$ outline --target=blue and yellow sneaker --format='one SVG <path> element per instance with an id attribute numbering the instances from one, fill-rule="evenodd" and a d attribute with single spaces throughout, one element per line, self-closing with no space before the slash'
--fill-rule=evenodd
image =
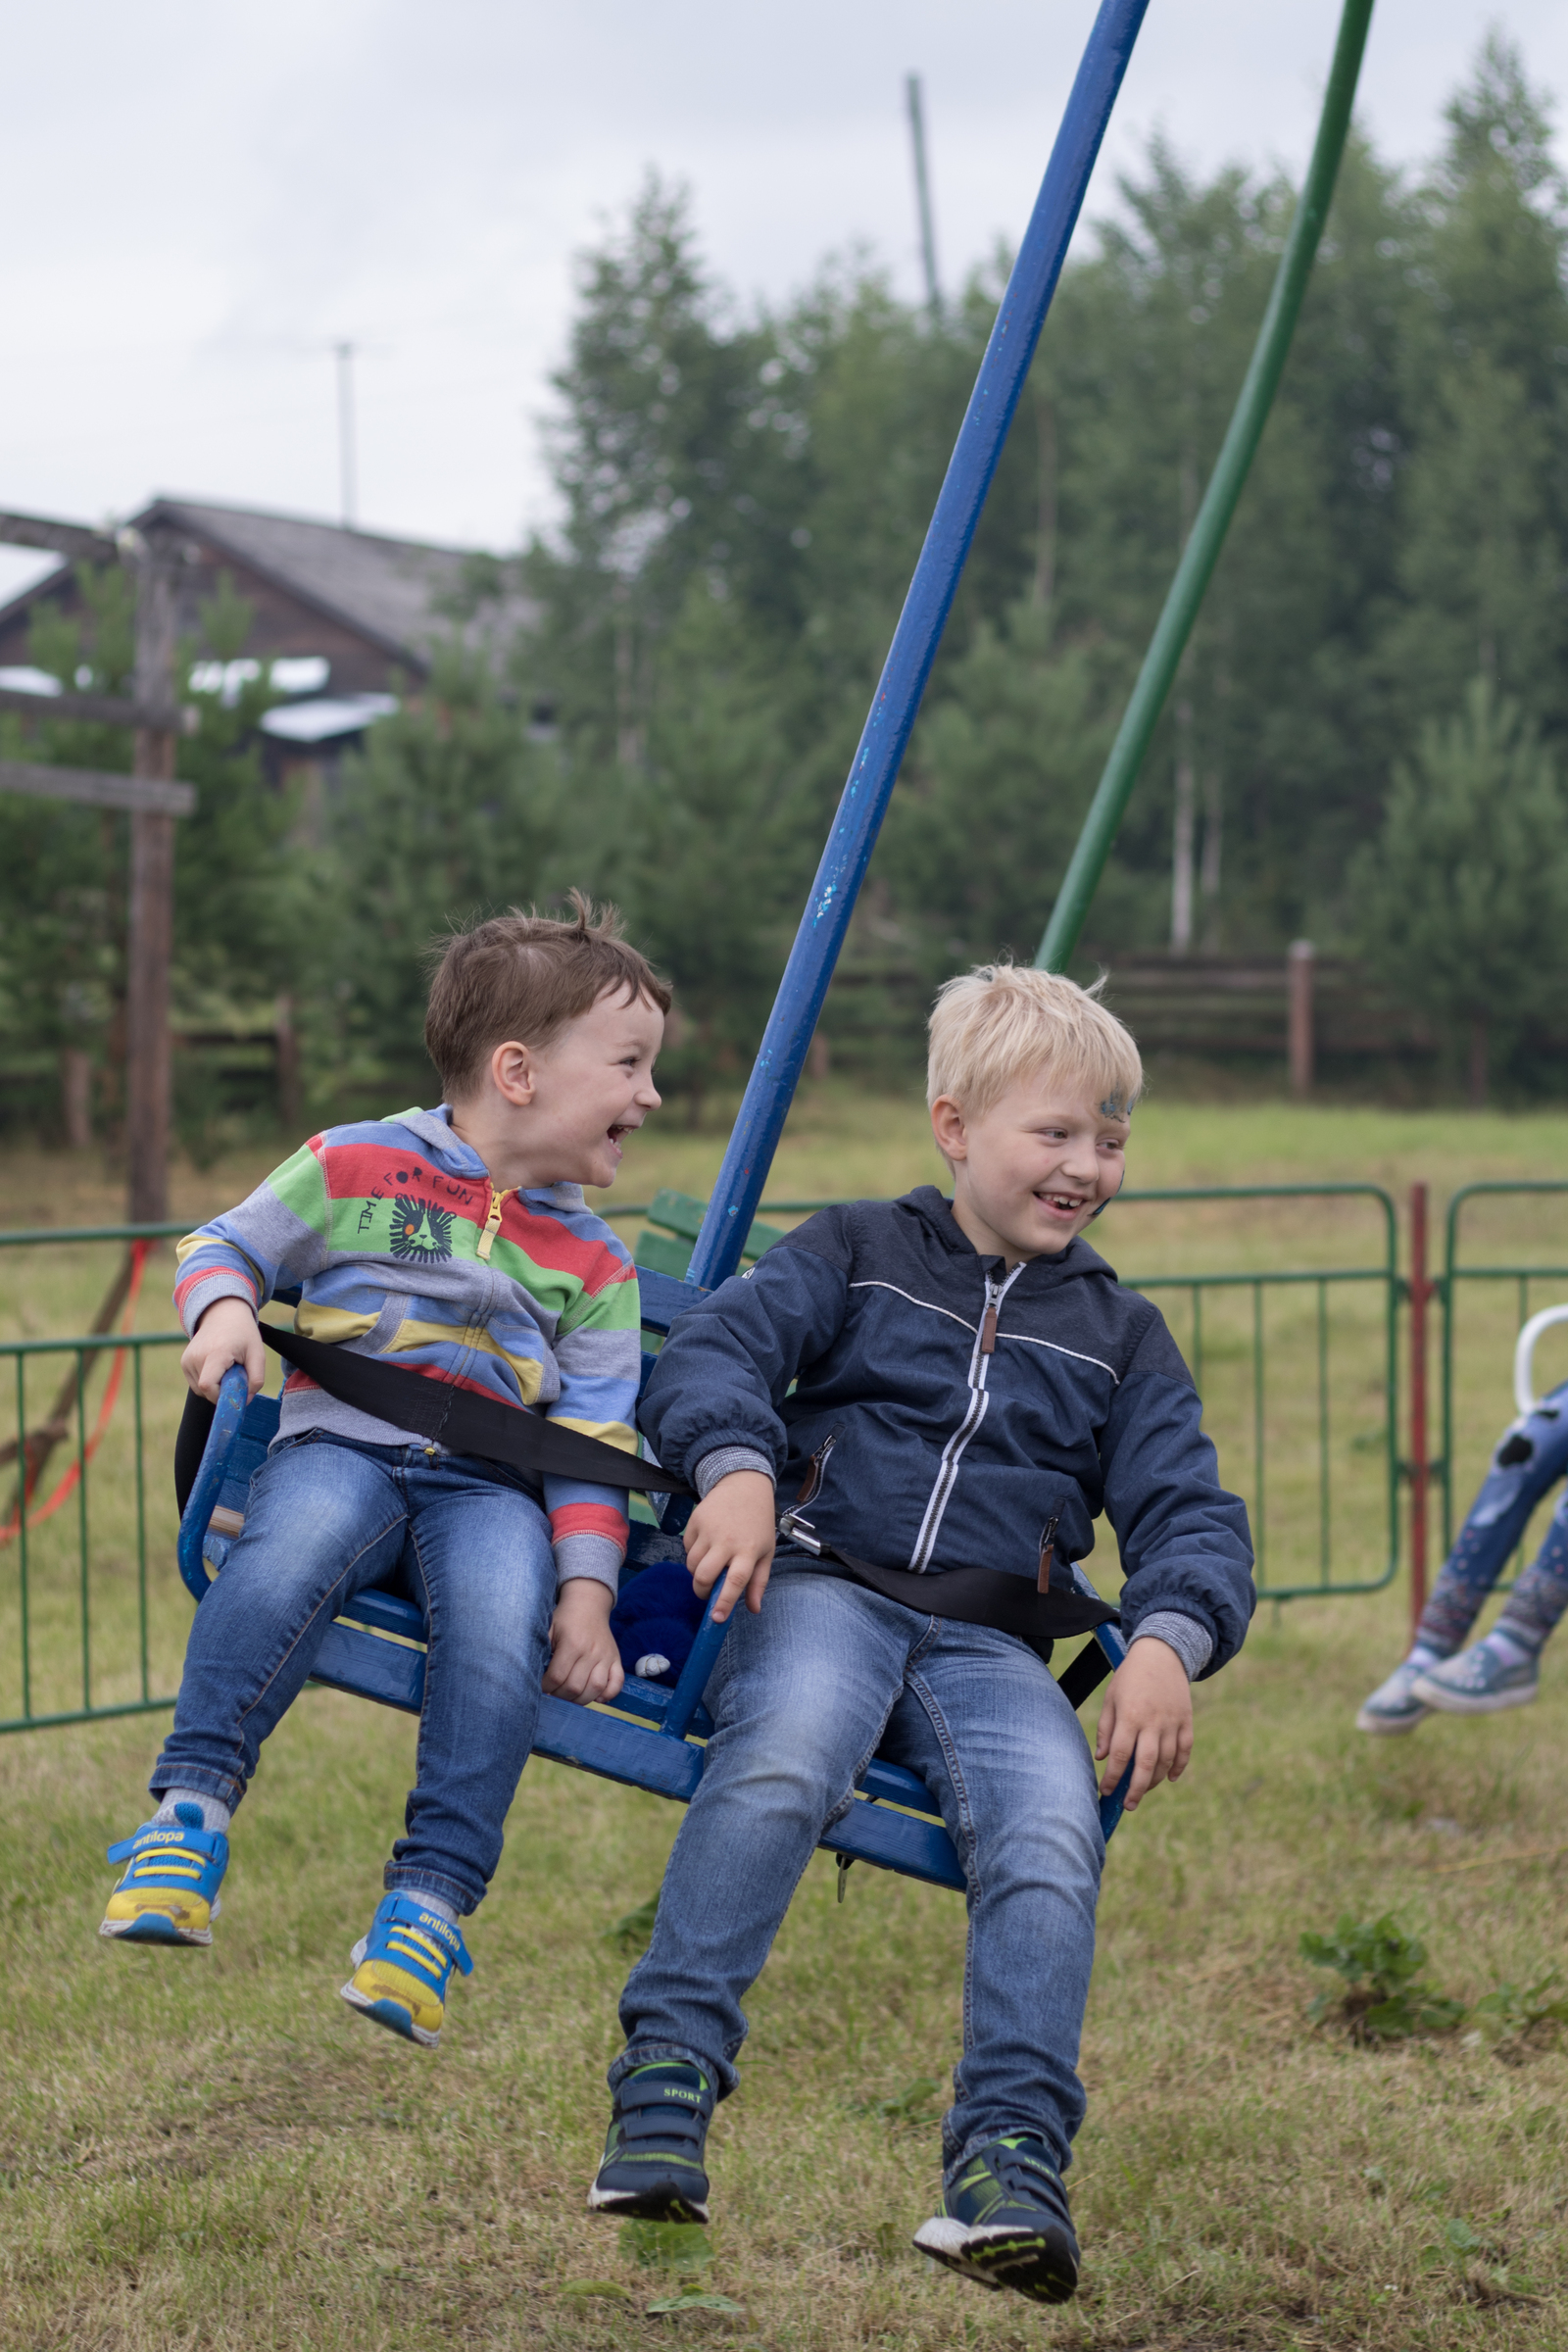
<path id="1" fill-rule="evenodd" d="M 1078 2280 L 1079 2251 L 1061 2180 L 1041 2139 L 1022 2135 L 1004 2137 L 985 2146 L 965 2164 L 944 2199 L 942 2212 L 922 2226 L 912 2242 L 919 2251 L 988 2287 L 1009 2287 L 1038 2302 L 1060 2305 L 1073 2297 Z"/>
<path id="2" fill-rule="evenodd" d="M 709 2217 L 709 2182 L 704 2166 L 706 2133 L 714 2106 L 714 2090 L 699 2067 L 688 2063 L 659 2062 L 636 2068 L 617 2083 L 604 2157 L 588 2199 L 590 2209 L 632 2219 L 680 2224 L 705 2224 Z"/>
<path id="3" fill-rule="evenodd" d="M 437 2046 L 443 2022 L 446 1988 L 454 1964 L 465 1977 L 472 1973 L 472 1962 L 458 1929 L 411 1893 L 393 1892 L 382 1896 L 368 1936 L 355 1944 L 350 1956 L 356 1973 L 340 1990 L 345 2001 L 381 2026 L 429 2049 Z"/>
<path id="4" fill-rule="evenodd" d="M 107 1860 L 130 1865 L 110 1899 L 100 1930 L 102 1936 L 143 1943 L 212 1945 L 211 1922 L 220 1912 L 218 1893 L 229 1860 L 227 1837 L 203 1830 L 201 1807 L 185 1801 L 176 1806 L 174 1822 L 146 1823 L 130 1838 L 109 1845 Z"/>

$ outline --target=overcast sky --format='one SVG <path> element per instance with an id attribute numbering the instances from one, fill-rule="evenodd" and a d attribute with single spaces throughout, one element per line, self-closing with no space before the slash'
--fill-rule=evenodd
<path id="1" fill-rule="evenodd" d="M 9 15 L 9 115 L 0 172 L 9 230 L 0 264 L 2 505 L 95 519 L 131 511 L 156 489 L 336 517 L 340 493 L 331 345 L 358 344 L 359 517 L 368 527 L 506 548 L 551 512 L 536 433 L 570 318 L 573 256 L 625 205 L 649 164 L 691 184 L 704 245 L 718 272 L 743 295 L 785 296 L 831 250 L 866 242 L 911 295 L 919 284 L 903 77 L 923 75 L 942 272 L 950 284 L 1026 220 L 1094 7 L 1087 0 L 273 0 L 266 9 L 197 0 L 57 0 Z M 1091 218 L 1156 127 L 1197 167 L 1304 161 L 1338 15 L 1338 0 L 1153 0 L 1088 204 Z M 1385 155 L 1415 163 L 1434 148 L 1444 102 L 1494 21 L 1521 43 L 1535 82 L 1568 93 L 1568 10 L 1561 0 L 1379 0 L 1361 88 L 1361 115 Z"/>

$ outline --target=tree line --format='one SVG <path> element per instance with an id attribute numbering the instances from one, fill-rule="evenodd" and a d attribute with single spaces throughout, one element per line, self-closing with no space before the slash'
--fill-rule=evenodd
<path id="1" fill-rule="evenodd" d="M 460 619 L 521 576 L 540 615 L 499 674 L 451 644 L 428 683 L 309 808 L 266 786 L 250 733 L 265 686 L 232 710 L 208 697 L 181 769 L 212 788 L 181 838 L 180 953 L 185 985 L 294 997 L 314 1094 L 420 1092 L 418 947 L 476 910 L 583 884 L 621 902 L 638 939 L 675 977 L 680 1008 L 664 1066 L 691 1098 L 744 1075 L 854 747 L 989 329 L 1007 256 L 1001 251 L 939 315 L 902 301 L 863 258 L 829 263 L 789 302 L 746 307 L 706 267 L 682 192 L 655 179 L 585 262 L 549 444 L 561 520 L 506 564 L 475 560 Z M 1082 943 L 1083 972 L 1135 948 L 1274 954 L 1298 934 L 1357 954 L 1450 1039 L 1455 1079 L 1537 1089 L 1568 971 L 1568 869 L 1560 761 L 1568 731 L 1568 192 L 1549 153 L 1547 108 L 1511 47 L 1493 35 L 1446 108 L 1442 145 L 1427 170 L 1401 174 L 1352 136 L 1275 414 Z M 1226 425 L 1297 196 L 1288 178 L 1230 168 L 1202 179 L 1157 140 L 1066 270 L 967 567 L 856 928 L 863 990 L 834 998 L 827 1020 L 853 1051 L 912 1054 L 922 991 L 961 961 L 1033 951 Z M 52 1037 L 87 1007 L 110 1034 L 118 946 L 113 822 L 54 809 L 20 820 L 38 884 L 0 872 L 0 973 L 11 1033 Z M 34 645 L 39 665 L 113 679 L 119 627 L 108 592 L 92 644 Z M 105 763 L 106 747 L 47 721 L 32 728 L 31 754 Z"/>

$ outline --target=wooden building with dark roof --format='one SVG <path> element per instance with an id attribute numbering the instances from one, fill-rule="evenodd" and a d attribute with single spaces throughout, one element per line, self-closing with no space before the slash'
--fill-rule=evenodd
<path id="1" fill-rule="evenodd" d="M 475 611 L 474 572 L 495 564 L 477 551 L 403 539 L 269 512 L 163 496 L 128 520 L 137 528 L 172 528 L 188 550 L 179 588 L 181 633 L 196 638 L 200 608 L 215 595 L 224 574 L 253 612 L 244 656 L 261 662 L 308 659 L 328 664 L 322 684 L 333 698 L 378 695 L 416 685 L 429 671 L 432 645 L 458 621 L 470 641 L 505 647 L 532 622 L 535 608 L 514 589 L 485 597 Z M 76 613 L 82 602 L 72 566 L 64 564 L 0 607 L 0 670 L 25 668 L 32 618 L 42 605 Z"/>

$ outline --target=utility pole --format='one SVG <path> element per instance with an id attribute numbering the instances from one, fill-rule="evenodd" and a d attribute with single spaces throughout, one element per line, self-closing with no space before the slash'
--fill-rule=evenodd
<path id="1" fill-rule="evenodd" d="M 924 126 L 922 86 L 919 74 L 910 74 L 906 78 L 906 99 L 911 140 L 918 216 L 927 303 L 933 319 L 941 317 L 942 298 L 937 269 L 934 223 L 929 182 Z"/>
<path id="2" fill-rule="evenodd" d="M 131 812 L 127 943 L 126 1069 L 128 1217 L 131 1223 L 160 1223 L 168 1217 L 167 1182 L 172 1082 L 170 985 L 173 923 L 174 816 L 166 810 L 142 808 Z M 144 542 L 136 557 L 135 701 L 148 715 L 165 714 L 166 725 L 139 723 L 134 733 L 133 776 L 168 784 L 173 783 L 176 746 L 175 670 L 177 625 L 174 548 L 160 533 Z"/>
<path id="3" fill-rule="evenodd" d="M 356 423 L 353 369 L 356 345 L 349 339 L 334 345 L 336 363 L 339 446 L 341 521 L 345 528 L 353 528 L 357 519 L 357 467 Z"/>

